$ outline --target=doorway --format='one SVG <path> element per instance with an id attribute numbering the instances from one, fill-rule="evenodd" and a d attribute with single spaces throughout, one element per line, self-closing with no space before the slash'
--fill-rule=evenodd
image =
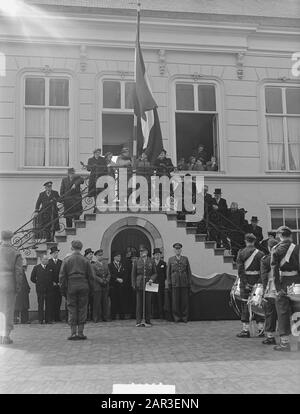
<path id="1" fill-rule="evenodd" d="M 122 259 L 124 260 L 126 255 L 126 251 L 130 248 L 132 252 L 136 252 L 136 255 L 139 256 L 139 249 L 140 245 L 146 246 L 148 250 L 149 256 L 151 256 L 151 244 L 149 239 L 146 234 L 142 231 L 138 229 L 134 228 L 129 228 L 122 230 L 118 233 L 117 233 L 112 242 L 111 246 L 111 250 L 110 254 L 112 255 L 112 252 L 117 250 L 122 253 Z"/>

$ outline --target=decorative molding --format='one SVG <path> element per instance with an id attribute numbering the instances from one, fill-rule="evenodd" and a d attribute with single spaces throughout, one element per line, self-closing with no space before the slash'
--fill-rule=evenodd
<path id="1" fill-rule="evenodd" d="M 49 76 L 50 73 L 54 71 L 53 70 L 49 65 L 43 65 L 45 66 L 41 68 L 41 71 L 46 75 L 44 76 Z"/>
<path id="2" fill-rule="evenodd" d="M 86 45 L 81 45 L 80 48 L 80 68 L 81 72 L 85 72 L 87 67 L 87 49 Z"/>
<path id="3" fill-rule="evenodd" d="M 238 79 L 243 79 L 244 75 L 244 61 L 245 53 L 241 52 L 238 52 L 236 56 L 236 63 L 237 75 Z"/>
<path id="4" fill-rule="evenodd" d="M 291 78 L 284 76 L 280 77 L 278 77 L 278 81 L 279 80 L 283 82 L 291 81 Z"/>
<path id="5" fill-rule="evenodd" d="M 197 82 L 204 76 L 202 75 L 197 72 L 196 72 L 191 75 L 191 76 L 195 82 Z"/>
<path id="6" fill-rule="evenodd" d="M 166 69 L 166 54 L 164 49 L 160 49 L 158 52 L 159 64 L 159 69 L 160 75 L 164 76 Z"/>
<path id="7" fill-rule="evenodd" d="M 125 78 L 129 78 L 133 76 L 134 74 L 133 72 L 127 71 L 118 71 L 117 74 L 118 72 L 118 76 L 120 76 L 123 81 Z"/>

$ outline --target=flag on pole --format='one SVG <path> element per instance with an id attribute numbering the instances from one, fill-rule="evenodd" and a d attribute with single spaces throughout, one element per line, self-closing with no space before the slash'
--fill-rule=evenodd
<path id="1" fill-rule="evenodd" d="M 145 150 L 147 154 L 148 159 L 151 163 L 155 161 L 157 157 L 163 149 L 162 137 L 156 103 L 151 90 L 147 75 L 140 45 L 140 11 L 138 5 L 137 16 L 137 30 L 135 54 L 135 86 L 134 111 L 137 118 L 137 146 L 139 153 Z"/>

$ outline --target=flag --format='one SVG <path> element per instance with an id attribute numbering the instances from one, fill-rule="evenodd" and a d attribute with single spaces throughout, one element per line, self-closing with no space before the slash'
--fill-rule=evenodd
<path id="1" fill-rule="evenodd" d="M 135 54 L 135 86 L 134 107 L 134 111 L 137 118 L 137 148 L 139 153 L 146 151 L 149 160 L 152 164 L 163 149 L 162 137 L 157 109 L 157 105 L 151 91 L 146 71 L 140 44 L 140 12 L 138 9 L 137 16 L 137 30 Z"/>

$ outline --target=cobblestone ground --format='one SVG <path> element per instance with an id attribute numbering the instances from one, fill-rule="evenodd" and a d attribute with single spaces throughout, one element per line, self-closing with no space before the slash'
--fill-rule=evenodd
<path id="1" fill-rule="evenodd" d="M 15 344 L 8 346 L 0 345 L 0 393 L 46 393 L 91 393 L 96 394 L 111 393 L 114 383 L 128 384 L 133 382 L 140 384 L 151 383 L 175 384 L 177 393 L 300 393 L 300 352 L 282 353 L 274 352 L 272 348 L 261 344 L 261 338 L 239 339 L 235 337 L 240 328 L 239 321 L 191 322 L 187 324 L 177 324 L 161 321 L 154 321 L 155 325 L 151 328 L 135 328 L 134 321 L 127 320 L 108 323 L 87 324 L 85 332 L 89 339 L 85 341 L 66 341 L 70 329 L 65 324 L 41 325 L 34 324 L 16 326 L 12 336 Z"/>

